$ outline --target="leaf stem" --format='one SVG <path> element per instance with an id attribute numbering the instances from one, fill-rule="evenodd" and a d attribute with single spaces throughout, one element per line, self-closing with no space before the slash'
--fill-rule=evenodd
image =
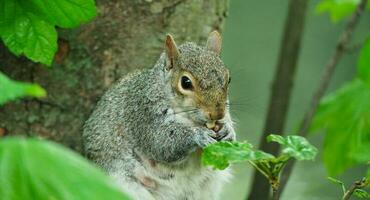
<path id="1" fill-rule="evenodd" d="M 279 196 L 278 189 L 279 188 L 275 189 L 273 187 L 272 192 L 272 200 L 279 200 Z"/>
<path id="2" fill-rule="evenodd" d="M 253 161 L 249 160 L 249 163 L 258 171 L 268 179 L 273 192 L 272 195 L 272 200 L 279 200 L 279 195 L 278 190 L 279 192 L 280 178 L 279 179 L 280 170 L 277 174 L 277 175 L 273 172 L 271 167 L 267 166 L 266 167 L 266 163 L 260 162 L 257 163 Z M 281 167 L 280 171 L 282 169 Z"/>
<path id="3" fill-rule="evenodd" d="M 248 162 L 256 169 L 268 179 L 271 177 L 262 169 L 257 165 L 258 164 L 253 161 L 249 160 Z"/>

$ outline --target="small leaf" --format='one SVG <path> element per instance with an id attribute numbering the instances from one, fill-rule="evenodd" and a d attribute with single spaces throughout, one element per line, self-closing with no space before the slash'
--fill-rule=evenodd
<path id="1" fill-rule="evenodd" d="M 358 79 L 356 79 L 349 83 L 348 83 L 333 93 L 325 97 L 321 102 L 313 120 L 311 128 L 311 132 L 322 128 L 326 133 L 324 141 L 323 154 L 323 158 L 326 169 L 331 176 L 339 174 L 348 168 L 356 164 L 369 162 L 369 154 L 368 154 L 370 143 L 370 87 L 362 81 Z"/>
<path id="2" fill-rule="evenodd" d="M 25 83 L 13 81 L 0 72 L 0 105 L 1 105 L 9 101 L 19 98 L 27 96 L 38 97 L 45 97 L 46 95 L 46 91 L 38 85 L 36 84 Z"/>
<path id="3" fill-rule="evenodd" d="M 102 172 L 79 155 L 57 144 L 50 142 L 35 139 L 13 138 L 0 139 L 0 195 L 2 200 L 12 200 L 17 199 L 21 200 L 32 199 L 51 199 L 68 200 L 73 199 L 77 200 L 94 199 L 127 200 L 129 198 L 121 192 L 119 188 Z"/>
<path id="4" fill-rule="evenodd" d="M 364 44 L 360 54 L 357 66 L 358 71 L 358 75 L 366 84 L 370 86 L 370 37 L 369 37 Z"/>
<path id="5" fill-rule="evenodd" d="M 259 160 L 273 158 L 275 157 L 271 155 L 260 151 L 256 151 L 252 149 L 252 145 L 246 142 L 241 143 L 237 142 L 227 142 L 223 141 L 221 142 L 215 143 L 208 146 L 203 150 L 202 159 L 202 163 L 205 165 L 210 165 L 218 169 L 224 169 L 229 166 L 230 163 L 234 163 L 246 161 L 251 160 Z"/>
<path id="6" fill-rule="evenodd" d="M 355 195 L 356 196 L 360 198 L 366 199 L 370 199 L 370 194 L 366 191 L 362 189 L 355 189 L 354 193 Z"/>
<path id="7" fill-rule="evenodd" d="M 310 144 L 304 137 L 292 135 L 284 137 L 277 135 L 272 134 L 267 137 L 267 141 L 269 142 L 273 141 L 278 143 L 282 145 L 283 149 L 282 148 L 282 153 L 289 156 L 296 158 L 298 160 L 313 160 L 318 152 L 317 148 Z"/>

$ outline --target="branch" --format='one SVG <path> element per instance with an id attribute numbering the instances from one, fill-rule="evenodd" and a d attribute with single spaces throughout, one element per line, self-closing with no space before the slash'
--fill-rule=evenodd
<path id="1" fill-rule="evenodd" d="M 276 68 L 277 67 L 270 96 L 268 112 L 265 122 L 264 133 L 261 137 L 260 145 L 259 149 L 277 155 L 279 148 L 277 144 L 267 143 L 265 138 L 271 133 L 283 133 L 284 126 L 286 119 L 293 83 L 295 73 L 304 29 L 305 15 L 307 8 L 307 0 L 290 0 L 288 14 L 285 22 L 284 33 L 281 43 L 280 52 Z M 254 171 L 254 178 L 248 199 L 268 199 L 270 196 L 270 186 L 266 178 L 257 171 Z"/>
<path id="2" fill-rule="evenodd" d="M 327 64 L 322 75 L 318 86 L 311 100 L 309 108 L 305 114 L 298 133 L 303 137 L 307 136 L 308 132 L 310 126 L 317 109 L 320 101 L 324 95 L 326 90 L 327 90 L 328 86 L 336 68 L 337 64 L 345 52 L 347 46 L 352 36 L 354 30 L 367 4 L 367 0 L 361 0 L 360 4 L 357 7 L 351 18 L 348 22 L 345 28 L 340 37 L 338 42 L 334 53 Z M 291 160 L 287 165 L 285 169 L 282 173 L 281 179 L 280 194 L 284 189 L 292 171 L 295 161 Z"/>
<path id="3" fill-rule="evenodd" d="M 272 191 L 272 200 L 279 200 L 279 195 L 278 190 L 273 188 Z"/>
<path id="4" fill-rule="evenodd" d="M 355 181 L 348 190 L 347 190 L 342 198 L 342 200 L 349 200 L 352 195 L 355 191 L 357 189 L 361 189 L 367 187 L 368 184 L 369 186 L 369 181 L 365 178 L 363 178 L 359 181 Z"/>

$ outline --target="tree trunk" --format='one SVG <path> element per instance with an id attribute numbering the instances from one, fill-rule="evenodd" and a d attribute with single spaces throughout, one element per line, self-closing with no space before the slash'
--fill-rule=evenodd
<path id="1" fill-rule="evenodd" d="M 97 0 L 97 4 L 99 15 L 94 21 L 74 30 L 59 30 L 59 48 L 53 67 L 49 69 L 38 64 L 33 63 L 22 57 L 18 58 L 13 55 L 0 43 L 0 70 L 15 80 L 40 83 L 48 92 L 48 97 L 40 100 L 30 99 L 9 103 L 0 108 L 0 130 L 7 130 L 8 135 L 21 135 L 43 137 L 64 144 L 79 152 L 83 151 L 81 137 L 83 123 L 88 117 L 102 93 L 116 80 L 131 71 L 142 68 L 152 67 L 163 50 L 163 43 L 166 33 L 172 33 L 179 43 L 185 41 L 204 42 L 210 30 L 221 30 L 223 22 L 227 14 L 228 0 L 204 0 L 200 1 L 180 0 L 173 1 L 167 0 Z"/>

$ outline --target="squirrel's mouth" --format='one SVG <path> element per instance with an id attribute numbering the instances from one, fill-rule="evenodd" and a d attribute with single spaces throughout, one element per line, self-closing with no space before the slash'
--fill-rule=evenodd
<path id="1" fill-rule="evenodd" d="M 221 122 L 216 120 L 213 120 L 208 122 L 207 121 L 206 126 L 207 128 L 212 130 L 217 133 L 217 132 L 221 130 L 223 126 L 223 122 L 222 124 Z"/>

